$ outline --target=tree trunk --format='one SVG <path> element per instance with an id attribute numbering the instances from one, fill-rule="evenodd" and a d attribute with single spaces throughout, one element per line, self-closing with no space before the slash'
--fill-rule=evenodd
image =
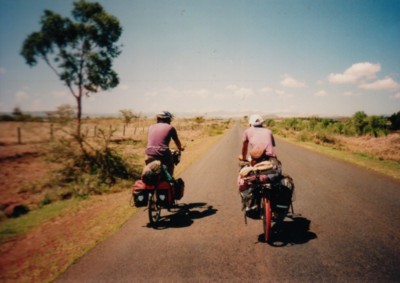
<path id="1" fill-rule="evenodd" d="M 76 136 L 79 142 L 80 140 L 81 142 L 81 125 L 82 107 L 82 96 L 80 95 L 76 97 L 77 103 L 77 123 L 76 132 Z"/>

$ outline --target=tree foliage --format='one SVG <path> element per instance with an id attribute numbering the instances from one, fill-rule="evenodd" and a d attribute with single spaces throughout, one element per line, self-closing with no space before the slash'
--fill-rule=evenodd
<path id="1" fill-rule="evenodd" d="M 364 132 L 364 128 L 368 125 L 367 118 L 368 117 L 365 112 L 361 111 L 357 111 L 352 117 L 352 121 L 355 128 L 355 130 L 358 135 L 362 135 Z"/>
<path id="2" fill-rule="evenodd" d="M 400 111 L 397 111 L 399 112 L 392 114 L 389 118 L 390 123 L 391 121 L 391 129 L 394 130 L 400 130 Z"/>
<path id="3" fill-rule="evenodd" d="M 60 123 L 61 125 L 65 125 L 72 121 L 76 115 L 75 110 L 73 106 L 68 104 L 63 104 L 59 106 L 58 106 L 56 111 L 52 112 L 48 112 L 46 113 L 48 117 L 49 121 L 54 122 Z"/>
<path id="4" fill-rule="evenodd" d="M 277 120 L 274 124 L 269 124 L 268 127 L 274 128 L 278 133 L 285 136 L 291 132 L 295 134 L 302 141 L 316 140 L 325 143 L 334 143 L 334 135 L 359 136 L 366 135 L 370 135 L 375 137 L 387 135 L 390 130 L 395 131 L 400 129 L 400 111 L 388 117 L 373 115 L 369 116 L 363 111 L 358 111 L 349 118 L 341 118 L 337 119 L 329 118 L 310 117 L 300 118 L 289 118 L 281 120 Z"/>
<path id="5" fill-rule="evenodd" d="M 116 87 L 119 82 L 118 74 L 112 69 L 112 62 L 121 52 L 120 47 L 116 43 L 122 33 L 122 29 L 117 18 L 105 12 L 102 6 L 98 3 L 89 3 L 83 0 L 74 3 L 71 20 L 46 9 L 41 19 L 41 31 L 34 32 L 27 37 L 23 43 L 21 54 L 29 66 L 35 66 L 39 59 L 44 60 L 46 63 L 65 84 L 76 99 L 77 103 L 77 137 L 80 137 L 80 128 L 82 112 L 82 97 L 103 90 L 107 90 Z"/>
<path id="6" fill-rule="evenodd" d="M 133 121 L 131 120 L 134 120 L 140 118 L 140 114 L 135 114 L 132 110 L 128 109 L 123 109 L 119 111 L 121 113 L 122 119 L 125 125 L 127 125 Z"/>

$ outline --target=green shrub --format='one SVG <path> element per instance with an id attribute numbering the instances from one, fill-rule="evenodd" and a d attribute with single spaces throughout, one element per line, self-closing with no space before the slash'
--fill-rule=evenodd
<path id="1" fill-rule="evenodd" d="M 301 131 L 299 134 L 298 134 L 296 139 L 299 141 L 303 142 L 307 142 L 312 140 L 312 133 L 306 130 Z"/>
<path id="2" fill-rule="evenodd" d="M 111 135 L 105 135 L 103 131 L 99 131 L 101 139 L 89 142 L 87 138 L 80 140 L 73 138 L 69 139 L 65 138 L 57 140 L 50 144 L 49 149 L 49 159 L 61 164 L 61 168 L 57 171 L 53 180 L 53 189 L 58 190 L 60 198 L 68 198 L 71 193 L 75 196 L 84 197 L 91 194 L 99 194 L 109 191 L 111 186 L 124 179 L 131 179 L 137 177 L 138 170 L 134 170 L 122 156 L 122 155 L 110 146 L 110 141 Z"/>
<path id="3" fill-rule="evenodd" d="M 326 144 L 335 144 L 336 142 L 336 140 L 334 136 L 329 134 L 325 131 L 319 131 L 315 133 L 314 143 L 319 144 L 321 143 Z"/>

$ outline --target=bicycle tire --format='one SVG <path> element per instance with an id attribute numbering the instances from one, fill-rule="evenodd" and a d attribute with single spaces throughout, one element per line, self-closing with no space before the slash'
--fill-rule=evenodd
<path id="1" fill-rule="evenodd" d="M 265 242 L 269 242 L 271 239 L 271 226 L 272 216 L 270 200 L 266 197 L 262 197 L 261 201 L 262 217 L 263 226 L 264 238 Z"/>
<path id="2" fill-rule="evenodd" d="M 148 212 L 150 225 L 154 226 L 155 225 L 158 223 L 161 217 L 161 205 L 157 204 L 157 198 L 156 191 L 149 196 L 148 208 Z"/>

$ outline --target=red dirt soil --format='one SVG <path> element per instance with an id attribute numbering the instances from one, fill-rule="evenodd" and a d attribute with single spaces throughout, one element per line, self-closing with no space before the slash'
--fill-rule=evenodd
<path id="1" fill-rule="evenodd" d="M 82 255 L 87 249 L 92 247 L 99 241 L 110 235 L 120 225 L 134 213 L 134 209 L 129 207 L 130 189 L 116 194 L 92 197 L 88 200 L 80 202 L 74 210 L 56 217 L 35 228 L 31 229 L 26 235 L 0 244 L 0 282 L 42 282 L 52 280 L 75 259 Z M 15 146 L 0 147 L 0 191 L 1 197 L 0 204 L 3 210 L 9 203 L 21 203 L 32 209 L 36 208 L 44 196 L 42 192 L 36 190 L 33 184 L 47 177 L 49 173 L 55 166 L 43 160 L 43 156 L 32 146 L 23 145 Z M 100 228 L 99 223 L 104 223 Z"/>

